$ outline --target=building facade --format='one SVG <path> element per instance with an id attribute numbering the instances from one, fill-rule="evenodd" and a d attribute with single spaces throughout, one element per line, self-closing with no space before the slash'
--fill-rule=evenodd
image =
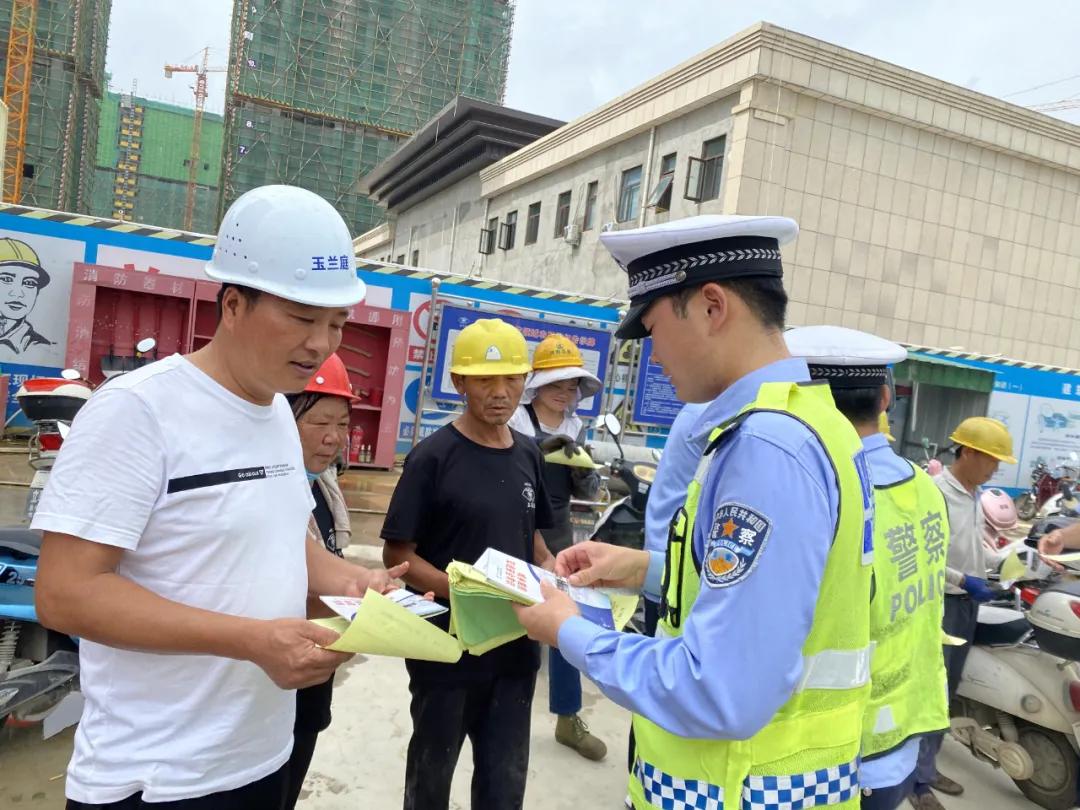
<path id="1" fill-rule="evenodd" d="M 93 215 L 177 229 L 183 229 L 194 121 L 194 109 L 146 99 L 124 93 L 110 92 L 103 98 L 97 143 L 97 155 L 91 209 Z M 199 166 L 197 170 L 192 230 L 202 233 L 215 233 L 218 220 L 218 199 L 223 127 L 221 115 L 204 112 L 200 132 Z"/>
<path id="2" fill-rule="evenodd" d="M 409 262 L 415 250 L 423 266 L 543 287 L 623 298 L 626 278 L 598 242 L 604 228 L 631 228 L 699 214 L 772 214 L 796 218 L 801 236 L 784 251 L 791 324 L 830 323 L 865 329 L 906 343 L 946 347 L 1073 367 L 1080 366 L 1080 321 L 1072 317 L 1080 284 L 1080 127 L 762 22 L 447 188 L 420 209 L 399 211 L 391 225 L 357 240 L 365 257 Z M 452 266 L 436 264 L 448 255 L 445 232 L 424 232 L 424 224 L 469 198 L 474 202 L 467 222 L 457 222 Z"/>
<path id="3" fill-rule="evenodd" d="M 336 204 L 354 232 L 362 232 L 381 220 L 382 211 L 356 189 L 358 181 L 458 94 L 498 103 L 503 98 L 513 21 L 512 0 L 269 0 L 260 4 L 234 3 L 230 62 L 226 93 L 221 212 L 245 190 L 271 182 L 304 186 Z"/>
<path id="4" fill-rule="evenodd" d="M 112 0 L 53 0 L 37 3 L 32 17 L 26 17 L 12 0 L 0 0 L 0 53 L 9 54 L 12 37 L 33 40 L 28 50 L 19 50 L 29 58 L 29 100 L 25 118 L 18 111 L 12 112 L 5 136 L 7 155 L 23 148 L 21 180 L 17 199 L 12 188 L 5 188 L 5 199 L 25 205 L 58 210 L 86 213 L 90 211 L 101 100 L 105 84 L 105 59 Z M 33 32 L 20 31 L 19 24 L 33 19 Z"/>

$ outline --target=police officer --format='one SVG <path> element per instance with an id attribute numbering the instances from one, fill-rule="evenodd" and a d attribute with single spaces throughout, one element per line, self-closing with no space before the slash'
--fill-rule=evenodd
<path id="1" fill-rule="evenodd" d="M 789 357 L 782 335 L 787 298 L 783 288 L 780 246 L 796 237 L 797 223 L 781 217 L 705 216 L 634 230 L 604 233 L 600 238 L 629 275 L 631 307 L 617 334 L 624 339 L 654 338 L 654 353 L 683 401 L 709 403 L 694 432 L 707 437 L 707 449 L 672 525 L 658 637 L 631 636 L 601 629 L 578 616 L 575 605 L 555 588 L 546 588 L 544 603 L 517 611 L 530 636 L 559 646 L 567 660 L 588 674 L 612 700 L 634 711 L 635 757 L 629 788 L 634 808 L 765 807 L 788 804 L 850 808 L 859 806 L 858 761 L 863 714 L 869 698 L 869 625 L 872 495 L 860 440 L 850 424 L 834 406 L 827 387 L 811 385 L 806 363 Z M 588 542 L 560 553 L 555 570 L 576 585 L 654 586 L 664 567 L 664 555 Z"/>
<path id="2" fill-rule="evenodd" d="M 949 724 L 941 630 L 948 535 L 947 513 L 943 496 L 927 474 L 892 451 L 881 425 L 892 398 L 888 367 L 907 358 L 905 348 L 870 334 L 833 326 L 795 328 L 784 335 L 791 353 L 808 361 L 811 378 L 829 382 L 837 407 L 852 423 L 862 439 L 874 488 L 874 590 L 871 600 L 871 640 L 875 644 L 871 668 L 871 697 L 863 728 L 860 777 L 863 810 L 895 810 L 912 791 L 922 734 L 946 730 Z"/>

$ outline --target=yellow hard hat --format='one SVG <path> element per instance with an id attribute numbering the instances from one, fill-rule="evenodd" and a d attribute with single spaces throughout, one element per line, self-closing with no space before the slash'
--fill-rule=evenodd
<path id="1" fill-rule="evenodd" d="M 30 246 L 22 241 L 11 238 L 2 238 L 0 242 L 0 267 L 7 266 L 15 266 L 22 267 L 36 271 L 39 277 L 39 288 L 43 288 L 50 282 L 50 276 L 41 265 L 40 258 Z"/>
<path id="2" fill-rule="evenodd" d="M 531 369 L 528 359 L 528 351 L 525 339 L 521 332 L 511 325 L 499 319 L 481 319 L 464 328 L 457 337 L 453 347 L 451 373 L 466 376 L 493 376 L 527 374 Z"/>
<path id="3" fill-rule="evenodd" d="M 550 334 L 537 345 L 534 353 L 532 366 L 533 370 L 538 370 L 569 367 L 584 367 L 584 361 L 578 347 L 568 338 L 560 334 Z"/>
<path id="4" fill-rule="evenodd" d="M 961 422 L 950 437 L 950 441 L 986 454 L 1009 464 L 1017 464 L 1017 459 L 1012 455 L 1013 449 L 1012 438 L 1004 424 L 998 420 L 987 417 L 969 417 Z"/>
<path id="5" fill-rule="evenodd" d="M 879 416 L 879 432 L 885 436 L 889 442 L 895 442 L 895 438 L 891 433 L 887 413 L 882 411 Z"/>

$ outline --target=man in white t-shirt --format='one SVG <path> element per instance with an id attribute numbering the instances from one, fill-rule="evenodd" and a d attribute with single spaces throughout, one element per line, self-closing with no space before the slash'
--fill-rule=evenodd
<path id="1" fill-rule="evenodd" d="M 347 226 L 330 204 L 310 191 L 270 185 L 242 195 L 225 214 L 207 274 L 221 283 L 218 330 L 210 344 L 187 357 L 175 355 L 108 382 L 92 396 L 73 424 L 32 524 L 45 533 L 37 585 L 37 609 L 45 625 L 80 638 L 81 685 L 87 701 L 67 776 L 68 808 L 175 808 L 274 810 L 281 804 L 293 734 L 295 688 L 324 682 L 348 656 L 321 649 L 337 635 L 304 619 L 307 593 L 363 593 L 369 586 L 382 590 L 405 569 L 370 571 L 340 559 L 304 538 L 313 504 L 294 418 L 281 392 L 301 391 L 311 375 L 338 345 L 350 307 L 363 299 L 364 287 L 351 266 L 352 246 Z"/>

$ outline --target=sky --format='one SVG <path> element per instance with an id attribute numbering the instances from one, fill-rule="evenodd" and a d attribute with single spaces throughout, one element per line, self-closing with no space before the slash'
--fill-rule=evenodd
<path id="1" fill-rule="evenodd" d="M 1077 108 L 1052 114 L 1080 125 L 1080 65 L 1075 41 L 1080 28 L 1080 3 L 1051 0 L 1029 0 L 1022 4 L 992 0 L 761 0 L 751 3 L 722 0 L 518 0 L 505 103 L 510 107 L 565 120 L 575 118 L 751 25 L 760 19 L 1017 104 L 1032 105 L 1076 97 Z M 139 96 L 193 106 L 190 74 L 164 79 L 164 62 L 195 62 L 202 47 L 211 47 L 211 65 L 226 65 L 231 4 L 228 0 L 189 0 L 174 4 L 129 0 L 113 0 L 107 69 L 111 72 L 113 89 L 128 90 L 137 79 Z M 224 74 L 210 75 L 208 109 L 220 112 L 223 108 Z"/>

